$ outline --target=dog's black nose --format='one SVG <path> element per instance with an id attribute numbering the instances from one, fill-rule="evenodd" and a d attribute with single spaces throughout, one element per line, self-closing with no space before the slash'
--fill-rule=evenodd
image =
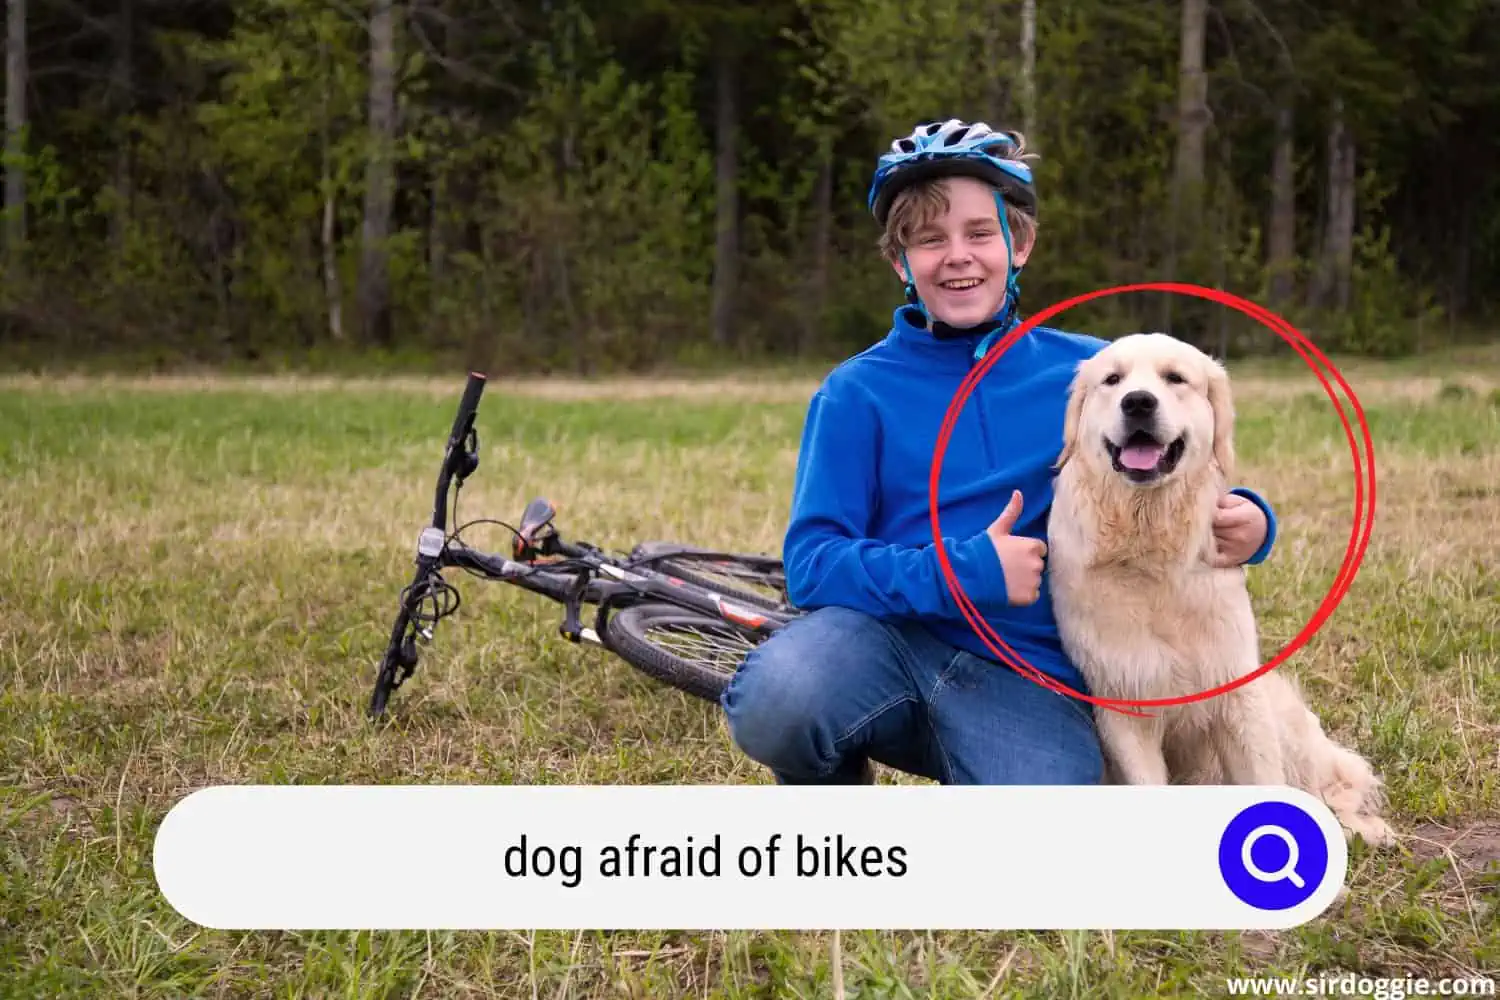
<path id="1" fill-rule="evenodd" d="M 1144 390 L 1135 390 L 1128 393 L 1121 399 L 1120 406 L 1125 415 L 1131 417 L 1142 417 L 1149 416 L 1155 412 L 1157 405 L 1157 398 L 1151 393 Z"/>

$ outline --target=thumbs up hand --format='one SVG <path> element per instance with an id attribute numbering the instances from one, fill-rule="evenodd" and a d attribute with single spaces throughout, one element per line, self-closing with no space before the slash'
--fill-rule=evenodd
<path id="1" fill-rule="evenodd" d="M 1022 497 L 1020 491 L 1015 491 L 1005 509 L 986 531 L 999 557 L 1005 581 L 1008 601 L 1011 605 L 1029 605 L 1038 600 L 1047 544 L 1039 540 L 1010 534 L 1022 511 Z"/>

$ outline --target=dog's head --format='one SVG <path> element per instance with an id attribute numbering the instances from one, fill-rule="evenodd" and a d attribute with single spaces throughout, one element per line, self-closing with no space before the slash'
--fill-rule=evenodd
<path id="1" fill-rule="evenodd" d="M 1071 386 L 1064 429 L 1064 447 L 1057 464 L 1059 468 L 1076 458 L 1090 465 L 1097 474 L 1115 474 L 1131 485 L 1146 487 L 1165 483 L 1185 472 L 1216 464 L 1225 478 L 1233 478 L 1233 410 L 1228 376 L 1221 365 L 1194 347 L 1168 335 L 1153 333 L 1124 336 L 1080 365 Z"/>

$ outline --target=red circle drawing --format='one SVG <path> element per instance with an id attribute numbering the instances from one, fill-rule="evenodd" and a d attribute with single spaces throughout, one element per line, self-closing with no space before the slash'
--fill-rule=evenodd
<path id="1" fill-rule="evenodd" d="M 929 477 L 929 512 L 937 555 L 945 583 L 971 628 L 1000 660 L 1045 687 L 1092 704 L 1135 716 L 1147 714 L 1131 709 L 1188 704 L 1232 691 L 1280 665 L 1301 647 L 1323 626 L 1349 589 L 1369 542 L 1375 503 L 1375 477 L 1373 447 L 1368 423 L 1355 393 L 1329 359 L 1288 321 L 1260 306 L 1223 291 L 1185 283 L 1159 282 L 1116 286 L 1076 296 L 1041 311 L 1007 333 L 993 345 L 979 365 L 970 371 L 953 397 L 938 436 Z M 956 577 L 944 544 L 936 503 L 942 462 L 959 413 L 979 382 L 1005 352 L 1030 330 L 1069 308 L 1104 296 L 1141 291 L 1155 291 L 1193 296 L 1229 306 L 1262 323 L 1286 340 L 1316 375 L 1333 404 L 1346 433 L 1354 465 L 1354 517 L 1345 557 L 1327 594 L 1307 624 L 1279 653 L 1253 672 L 1212 689 L 1178 697 L 1147 700 L 1107 699 L 1084 694 L 1039 671 L 1007 645 L 980 615 Z M 1363 454 L 1343 405 L 1320 366 L 1321 362 L 1350 399 L 1361 434 Z M 1367 489 L 1369 510 L 1363 509 Z"/>

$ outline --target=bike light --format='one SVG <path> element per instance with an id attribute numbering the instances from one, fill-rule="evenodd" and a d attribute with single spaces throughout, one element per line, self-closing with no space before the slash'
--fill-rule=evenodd
<path id="1" fill-rule="evenodd" d="M 441 553 L 445 538 L 444 532 L 434 526 L 428 526 L 420 532 L 418 542 L 418 554 L 426 558 L 435 558 Z"/>

